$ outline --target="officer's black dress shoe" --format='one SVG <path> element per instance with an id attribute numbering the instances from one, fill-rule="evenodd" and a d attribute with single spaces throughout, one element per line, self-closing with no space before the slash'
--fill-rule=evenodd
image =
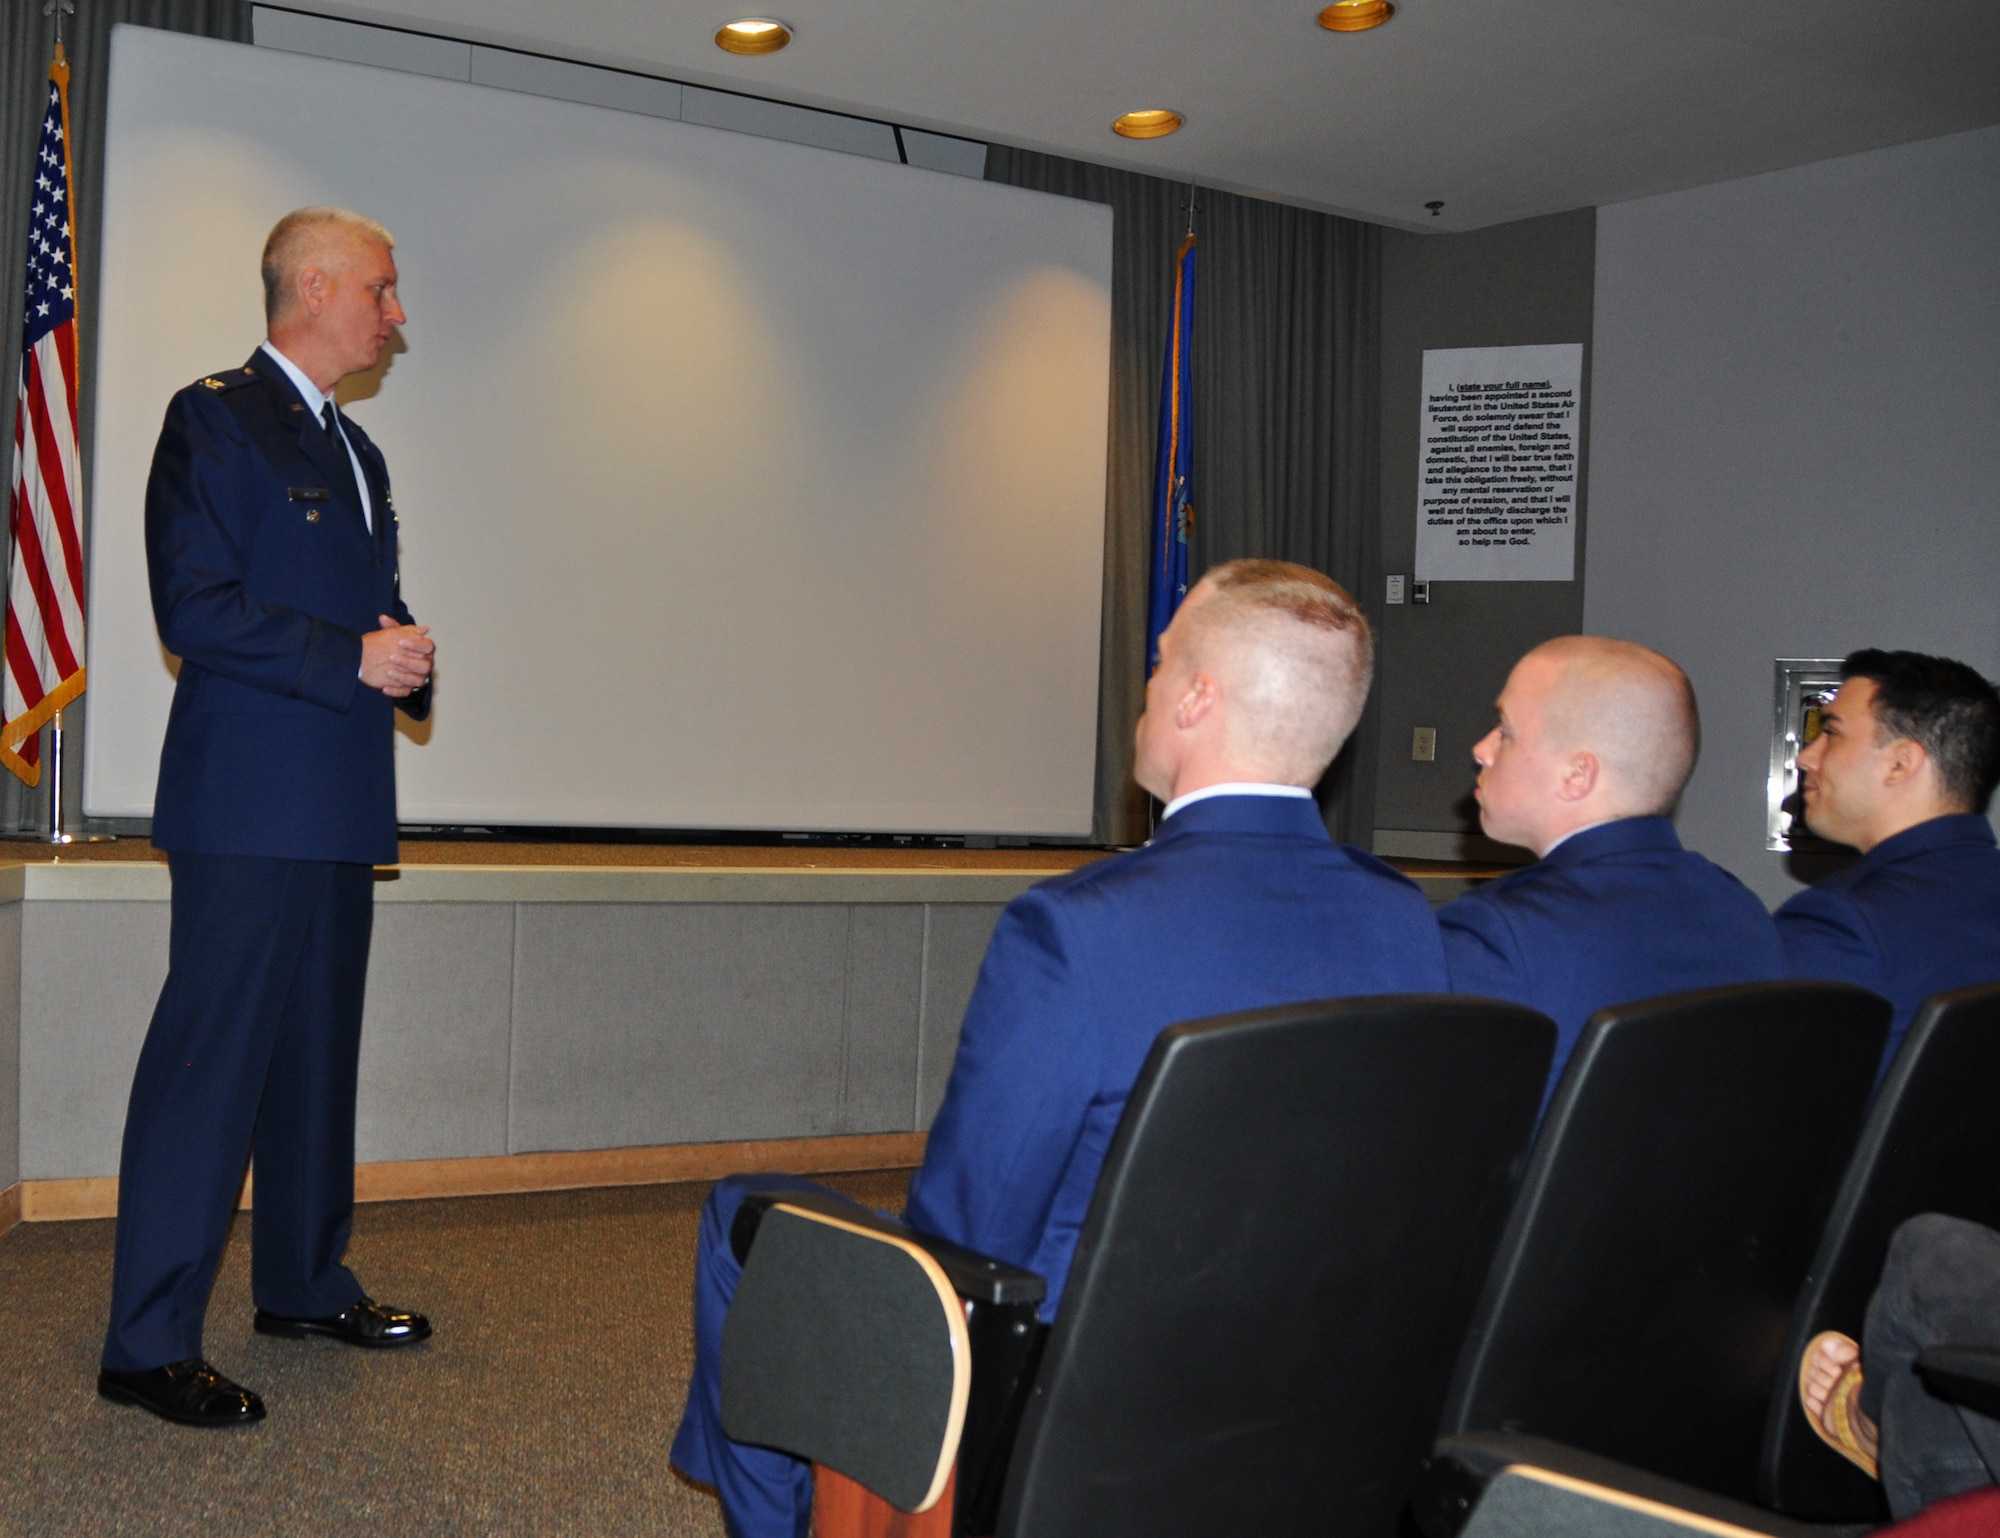
<path id="1" fill-rule="evenodd" d="M 267 1412 L 260 1397 L 216 1372 L 205 1360 L 195 1358 L 144 1371 L 99 1371 L 98 1394 L 108 1400 L 136 1405 L 172 1422 L 201 1427 L 243 1426 L 262 1420 Z"/>
<path id="2" fill-rule="evenodd" d="M 346 1310 L 334 1315 L 315 1318 L 288 1318 L 257 1309 L 254 1318 L 254 1328 L 260 1334 L 291 1338 L 321 1334 L 355 1346 L 380 1349 L 407 1346 L 431 1337 L 432 1327 L 425 1316 L 378 1303 L 364 1295 Z"/>

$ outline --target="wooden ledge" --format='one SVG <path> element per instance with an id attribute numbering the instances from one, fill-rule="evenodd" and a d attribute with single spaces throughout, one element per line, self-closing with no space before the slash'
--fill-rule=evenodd
<path id="1" fill-rule="evenodd" d="M 715 1180 L 732 1173 L 788 1172 L 808 1175 L 917 1167 L 922 1161 L 927 1139 L 923 1133 L 889 1133 L 848 1136 L 533 1153 L 494 1157 L 376 1163 L 356 1166 L 357 1202 L 418 1200 Z M 117 1178 L 24 1181 L 0 1194 L 0 1233 L 20 1220 L 35 1222 L 109 1218 L 117 1214 Z M 246 1176 L 238 1208 L 252 1208 L 253 1181 Z"/>

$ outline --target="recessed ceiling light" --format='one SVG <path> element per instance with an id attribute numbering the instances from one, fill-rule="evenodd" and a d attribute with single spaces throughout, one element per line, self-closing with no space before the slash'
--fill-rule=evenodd
<path id="1" fill-rule="evenodd" d="M 1396 9 L 1391 0 L 1335 0 L 1319 13 L 1318 22 L 1322 28 L 1337 32 L 1358 32 L 1378 27 L 1392 18 Z"/>
<path id="2" fill-rule="evenodd" d="M 1124 137 L 1138 139 L 1150 139 L 1172 134 L 1183 126 L 1183 118 L 1179 113 L 1164 109 L 1150 109 L 1125 113 L 1112 123 L 1113 131 Z"/>
<path id="3" fill-rule="evenodd" d="M 714 39 L 718 47 L 733 54 L 754 56 L 774 53 L 786 47 L 792 39 L 791 29 L 784 23 L 768 18 L 751 17 L 731 22 L 717 30 Z"/>

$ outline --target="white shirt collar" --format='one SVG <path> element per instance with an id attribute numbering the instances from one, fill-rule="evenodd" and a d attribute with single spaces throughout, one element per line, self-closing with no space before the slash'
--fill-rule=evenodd
<path id="1" fill-rule="evenodd" d="M 274 360 L 298 390 L 307 408 L 316 419 L 320 418 L 325 404 L 330 399 L 298 366 L 275 347 L 270 340 L 260 343 L 260 349 Z"/>
<path id="2" fill-rule="evenodd" d="M 1305 787 L 1258 782 L 1228 782 L 1207 786 L 1175 798 L 1166 804 L 1161 818 L 1163 822 L 1187 806 L 1208 798 L 1226 795 L 1262 796 L 1303 799 L 1311 799 L 1312 792 Z"/>
<path id="3" fill-rule="evenodd" d="M 1595 828 L 1604 826 L 1621 819 L 1611 818 L 1577 827 L 1562 835 L 1544 849 L 1538 858 L 1545 858 L 1562 844 L 1579 835 Z"/>

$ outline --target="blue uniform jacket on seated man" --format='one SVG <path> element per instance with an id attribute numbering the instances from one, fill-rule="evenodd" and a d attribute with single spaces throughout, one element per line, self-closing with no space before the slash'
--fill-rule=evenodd
<path id="1" fill-rule="evenodd" d="M 1432 911 L 1415 886 L 1373 858 L 1331 842 L 1312 800 L 1225 794 L 1189 804 L 1162 823 L 1150 845 L 1038 885 L 1009 904 L 995 929 L 963 1022 L 954 1068 L 904 1215 L 915 1228 L 1037 1271 L 1049 1281 L 1043 1318 L 1054 1317 L 1097 1175 L 1132 1086 L 1159 1031 L 1185 1019 L 1308 999 L 1397 992 L 1437 992 L 1447 983 Z M 747 1191 L 804 1183 L 735 1176 L 719 1185 L 703 1215 L 696 1278 L 697 1363 L 672 1461 L 687 1475 L 718 1486 L 732 1535 L 804 1535 L 812 1501 L 809 1469 L 781 1453 L 730 1443 L 720 1430 L 717 1367 L 723 1318 L 740 1272 L 727 1243 L 735 1213 Z"/>
<path id="2" fill-rule="evenodd" d="M 1554 846 L 1543 859 L 1444 905 L 1438 916 L 1454 992 L 1507 999 L 1550 1015 L 1559 1029 L 1546 1103 L 1589 1017 L 1598 1009 L 1679 991 L 1786 977 L 1784 957 L 1770 916 L 1760 901 L 1731 874 L 1681 845 L 1670 820 L 1635 816 L 1583 829 Z"/>
<path id="3" fill-rule="evenodd" d="M 1791 898 L 1775 915 L 1792 977 L 1853 982 L 1890 1000 L 1895 1010 L 1883 1064 L 1890 1062 L 1922 1000 L 1935 992 L 2000 981 L 2000 850 L 1987 817 L 1970 813 L 1933 818 L 1882 841 L 1850 866 Z"/>
<path id="4" fill-rule="evenodd" d="M 385 614 L 411 622 L 399 595 L 396 523 L 384 459 L 357 426 L 341 418 L 367 481 L 374 528 L 368 526 L 347 451 L 310 412 L 280 366 L 260 348 L 246 366 L 196 382 L 170 401 L 147 488 L 146 532 L 153 605 L 162 643 L 181 660 L 162 756 L 152 838 L 168 854 L 173 884 L 169 974 L 136 1068 L 124 1135 L 113 1295 L 103 1366 L 129 1373 L 199 1356 L 207 1296 L 251 1148 L 257 1167 L 252 1279 L 257 1306 L 287 1317 L 323 1317 L 350 1307 L 362 1290 L 342 1261 L 351 1219 L 355 1077 L 372 910 L 372 865 L 397 858 L 392 715 L 397 704 L 419 719 L 429 707 L 429 687 L 398 703 L 360 682 L 361 638 Z"/>

